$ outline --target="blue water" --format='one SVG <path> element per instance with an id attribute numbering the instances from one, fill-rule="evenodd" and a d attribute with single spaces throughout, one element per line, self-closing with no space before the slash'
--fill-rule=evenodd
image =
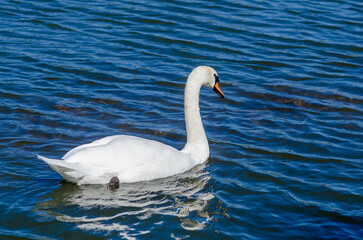
<path id="1" fill-rule="evenodd" d="M 363 239 L 363 233 L 363 36 L 363 5 L 361 1 L 346 0 L 316 1 L 180 1 L 176 0 L 160 1 L 31 1 L 1 1 L 0 8 L 0 214 L 0 239 Z M 222 100 L 207 88 L 201 91 L 200 108 L 211 151 L 209 161 L 183 174 L 153 181 L 121 185 L 119 189 L 111 191 L 105 186 L 79 186 L 66 182 L 44 163 L 35 158 L 36 154 L 58 159 L 73 147 L 110 135 L 130 134 L 160 141 L 181 149 L 186 139 L 184 126 L 183 99 L 184 83 L 190 71 L 198 65 L 209 65 L 217 69 L 226 98 Z"/>

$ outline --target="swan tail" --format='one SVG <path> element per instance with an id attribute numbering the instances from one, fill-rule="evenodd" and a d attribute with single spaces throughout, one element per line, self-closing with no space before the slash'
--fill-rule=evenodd
<path id="1" fill-rule="evenodd" d="M 67 181 L 79 184 L 86 175 L 86 171 L 78 164 L 66 162 L 62 160 L 54 159 L 47 158 L 39 155 L 37 155 L 37 158 L 44 161 L 46 163 L 54 170 L 60 174 Z"/>
<path id="2" fill-rule="evenodd" d="M 75 163 L 67 162 L 63 160 L 53 159 L 48 158 L 38 155 L 37 154 L 38 159 L 42 160 L 50 166 L 54 170 L 57 172 L 67 181 L 75 183 L 79 185 L 86 184 L 105 184 L 109 182 L 111 178 L 115 176 L 119 176 L 119 173 L 117 171 L 110 169 L 97 167 L 97 168 L 88 167 L 84 165 Z"/>

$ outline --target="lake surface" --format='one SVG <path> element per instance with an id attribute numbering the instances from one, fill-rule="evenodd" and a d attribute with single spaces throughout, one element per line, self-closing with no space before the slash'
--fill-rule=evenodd
<path id="1" fill-rule="evenodd" d="M 363 25 L 363 3 L 357 0 L 307 1 L 177 1 L 50 1 L 1 1 L 0 12 L 0 214 L 0 239 L 363 239 L 363 234 Z M 36 154 L 59 159 L 71 148 L 109 135 L 128 134 L 156 140 L 181 149 L 186 141 L 183 106 L 184 85 L 189 72 L 198 65 L 210 65 L 218 71 L 226 98 L 222 99 L 208 89 L 201 90 L 200 108 L 211 151 L 208 161 L 183 174 L 153 181 L 120 185 L 120 189 L 110 190 L 104 185 L 77 185 L 66 182 L 44 163 L 36 158 Z"/>

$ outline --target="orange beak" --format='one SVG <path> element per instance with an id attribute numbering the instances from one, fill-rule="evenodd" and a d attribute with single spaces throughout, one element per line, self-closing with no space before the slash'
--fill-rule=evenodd
<path id="1" fill-rule="evenodd" d="M 224 98 L 224 95 L 219 86 L 219 82 L 217 81 L 215 84 L 214 89 L 213 87 L 213 91 L 215 91 L 218 95 L 219 96 L 222 98 Z"/>

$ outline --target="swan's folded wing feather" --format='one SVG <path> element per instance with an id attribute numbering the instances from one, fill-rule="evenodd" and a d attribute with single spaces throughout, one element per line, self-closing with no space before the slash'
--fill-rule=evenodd
<path id="1" fill-rule="evenodd" d="M 96 140 L 90 143 L 84 144 L 74 148 L 67 152 L 62 158 L 63 159 L 65 159 L 69 157 L 79 151 L 85 149 L 93 147 L 96 147 L 108 144 L 110 142 L 116 138 L 117 138 L 123 135 L 113 135 L 115 136 L 111 136 L 105 137 L 101 139 Z"/>

